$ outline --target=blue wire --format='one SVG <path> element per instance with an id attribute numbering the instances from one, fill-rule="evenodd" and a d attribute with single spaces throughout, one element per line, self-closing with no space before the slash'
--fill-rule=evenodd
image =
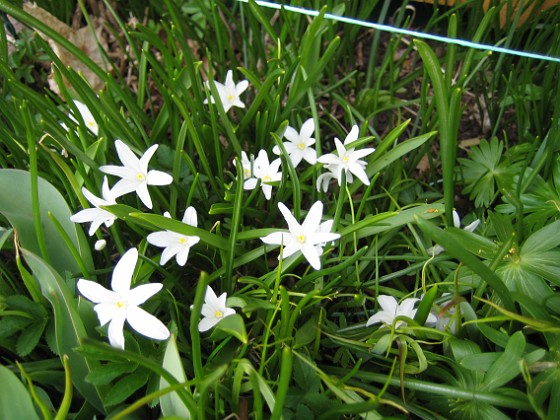
<path id="1" fill-rule="evenodd" d="M 540 60 L 560 63 L 560 57 L 543 55 L 541 54 L 510 49 L 486 44 L 476 43 L 471 41 L 426 33 L 391 26 L 387 25 L 369 22 L 343 16 L 339 16 L 328 13 L 324 13 L 324 18 L 327 19 L 374 29 L 382 31 L 404 35 L 446 43 L 450 44 L 454 44 L 470 48 L 501 53 Z M 313 10 L 265 1 L 255 0 L 255 3 L 260 6 L 273 9 L 284 9 L 291 12 L 317 17 L 321 12 Z M 249 0 L 235 0 L 239 2 L 249 3 Z"/>

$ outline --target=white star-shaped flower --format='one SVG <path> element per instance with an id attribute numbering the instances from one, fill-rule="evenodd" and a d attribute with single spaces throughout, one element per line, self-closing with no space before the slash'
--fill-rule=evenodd
<path id="1" fill-rule="evenodd" d="M 315 139 L 311 137 L 311 136 L 315 130 L 315 126 L 313 118 L 310 118 L 303 124 L 299 133 L 293 128 L 289 126 L 286 129 L 284 136 L 288 141 L 283 143 L 284 147 L 290 158 L 294 167 L 298 166 L 302 159 L 306 160 L 309 164 L 314 165 L 317 161 L 317 151 L 310 146 L 315 145 Z M 273 153 L 280 156 L 281 150 L 277 144 L 273 149 Z"/>
<path id="2" fill-rule="evenodd" d="M 123 349 L 125 344 L 123 331 L 124 323 L 126 320 L 133 329 L 144 336 L 158 340 L 166 340 L 170 334 L 166 326 L 155 317 L 138 306 L 162 289 L 163 285 L 159 283 L 146 284 L 130 289 L 132 277 L 138 258 L 138 252 L 136 248 L 132 248 L 125 253 L 114 268 L 111 283 L 112 291 L 92 281 L 80 279 L 77 284 L 77 288 L 84 297 L 96 304 L 94 308 L 102 327 L 108 323 L 108 336 L 110 345 Z"/>
<path id="3" fill-rule="evenodd" d="M 102 172 L 123 178 L 113 186 L 112 191 L 115 197 L 119 197 L 128 193 L 135 191 L 144 205 L 152 210 L 152 201 L 147 186 L 152 185 L 160 186 L 171 184 L 173 180 L 170 175 L 161 171 L 153 170 L 148 171 L 148 164 L 158 148 L 157 144 L 151 146 L 139 159 L 125 143 L 120 140 L 116 140 L 115 145 L 119 158 L 124 166 L 104 165 L 99 168 Z"/>
<path id="4" fill-rule="evenodd" d="M 279 158 L 269 163 L 268 156 L 265 150 L 260 150 L 258 155 L 253 164 L 253 178 L 246 179 L 244 183 L 244 189 L 253 189 L 257 186 L 257 181 L 261 180 L 261 187 L 266 199 L 270 200 L 272 191 L 272 187 L 271 183 L 281 181 L 282 177 L 282 173 L 279 169 L 281 165 L 281 161 Z"/>
<path id="5" fill-rule="evenodd" d="M 337 154 L 327 154 L 322 156 L 317 159 L 318 162 L 328 165 L 332 165 L 329 169 L 336 172 L 339 186 L 342 182 L 342 171 L 345 171 L 347 183 L 353 183 L 353 174 L 367 186 L 370 182 L 365 171 L 367 164 L 362 158 L 374 152 L 375 148 L 367 148 L 356 151 L 355 148 L 346 149 L 346 146 L 358 139 L 359 129 L 358 125 L 354 125 L 343 143 L 337 138 L 334 139 L 337 151 Z"/>
<path id="6" fill-rule="evenodd" d="M 399 304 L 393 296 L 385 295 L 379 295 L 377 300 L 382 309 L 369 318 L 365 326 L 370 326 L 379 323 L 383 323 L 382 327 L 391 327 L 397 317 L 404 316 L 413 319 L 417 310 L 413 306 L 421 299 L 415 298 L 409 298 L 405 299 Z M 435 316 L 430 313 L 426 322 L 427 323 L 435 323 L 437 320 Z M 395 330 L 407 322 L 403 320 L 398 320 L 395 325 Z"/>
<path id="7" fill-rule="evenodd" d="M 443 247 L 438 244 L 434 246 L 427 249 L 427 253 L 434 256 L 439 254 L 445 250 Z M 480 223 L 480 219 L 477 219 L 462 229 L 468 232 L 473 232 L 477 228 Z M 454 210 L 452 214 L 453 218 L 453 223 L 455 228 L 460 228 L 461 224 L 461 220 L 459 214 Z"/>
<path id="8" fill-rule="evenodd" d="M 332 223 L 325 222 L 321 223 L 323 208 L 322 202 L 317 201 L 311 207 L 303 223 L 300 225 L 289 210 L 283 203 L 279 202 L 278 206 L 288 224 L 289 232 L 275 232 L 261 238 L 264 243 L 274 245 L 283 245 L 282 258 L 286 258 L 297 252 L 301 252 L 314 269 L 319 270 L 321 267 L 320 257 L 325 244 L 340 238 L 340 234 L 329 232 L 332 227 Z"/>
<path id="9" fill-rule="evenodd" d="M 99 208 L 102 206 L 108 206 L 116 204 L 114 195 L 109 188 L 107 178 L 104 177 L 102 188 L 102 198 L 97 197 L 84 187 L 83 186 L 82 191 L 87 200 L 95 207 L 93 208 L 84 209 L 70 217 L 70 220 L 75 223 L 84 223 L 91 222 L 90 228 L 88 233 L 91 237 L 103 223 L 108 228 L 113 224 L 116 219 L 116 216 L 106 210 Z"/>
<path id="10" fill-rule="evenodd" d="M 225 292 L 218 297 L 210 286 L 207 286 L 204 303 L 201 310 L 201 315 L 203 316 L 198 325 L 198 329 L 201 333 L 207 331 L 213 327 L 225 317 L 235 314 L 235 310 L 226 306 L 227 293 Z"/>
<path id="11" fill-rule="evenodd" d="M 338 169 L 338 165 L 326 165 L 323 167 L 329 171 L 318 176 L 316 184 L 317 191 L 327 192 L 330 181 L 334 179 L 338 179 L 339 170 Z"/>
<path id="12" fill-rule="evenodd" d="M 225 84 L 215 81 L 214 82 L 216 89 L 218 92 L 220 100 L 226 113 L 230 108 L 235 107 L 245 108 L 245 104 L 240 99 L 240 95 L 248 88 L 249 84 L 248 80 L 243 80 L 236 84 L 234 83 L 232 70 L 228 70 L 226 77 Z M 210 82 L 206 81 L 207 88 L 210 89 Z M 215 101 L 214 97 L 211 97 L 210 100 L 213 104 Z M 206 98 L 203 103 L 209 103 Z"/>
<path id="13" fill-rule="evenodd" d="M 97 123 L 88 107 L 84 104 L 76 100 L 73 101 L 77 108 L 84 123 L 87 128 L 96 136 L 98 135 L 99 128 Z M 72 112 L 67 116 L 73 121 L 79 124 L 79 122 L 76 118 Z M 68 127 L 64 124 L 61 124 L 67 131 Z"/>
<path id="14" fill-rule="evenodd" d="M 189 236 L 171 231 L 161 231 L 152 233 L 147 236 L 147 241 L 154 246 L 165 248 L 162 253 L 160 260 L 160 265 L 164 265 L 168 261 L 174 256 L 176 256 L 176 261 L 180 266 L 184 266 L 187 261 L 190 249 L 194 245 L 199 242 L 200 238 L 197 236 Z M 182 222 L 192 226 L 197 227 L 197 214 L 195 208 L 191 206 L 186 209 L 183 217 Z M 169 213 L 165 211 L 164 216 L 170 218 L 171 218 Z"/>

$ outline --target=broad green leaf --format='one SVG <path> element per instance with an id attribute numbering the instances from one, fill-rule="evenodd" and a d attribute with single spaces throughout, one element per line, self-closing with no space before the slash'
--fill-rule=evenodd
<path id="1" fill-rule="evenodd" d="M 87 337 L 86 331 L 78 312 L 76 301 L 66 283 L 54 269 L 38 256 L 26 249 L 22 249 L 22 253 L 33 274 L 40 286 L 44 296 L 52 305 L 54 314 L 57 349 L 60 356 L 68 355 L 73 384 L 87 400 L 99 410 L 105 412 L 101 397 L 102 393 L 101 389 L 85 381 L 85 377 L 98 365 L 73 350 L 81 344 L 81 340 Z"/>
<path id="2" fill-rule="evenodd" d="M 546 251 L 548 251 L 560 245 L 560 221 L 556 221 L 533 233 L 525 242 L 522 247 L 521 252 L 523 254 L 527 253 L 536 254 Z"/>
<path id="3" fill-rule="evenodd" d="M 481 390 L 492 390 L 506 384 L 521 373 L 520 364 L 525 347 L 525 339 L 522 331 L 518 331 L 509 338 L 508 343 L 502 355 L 495 361 L 487 372 L 485 379 L 481 386 Z"/>
<path id="4" fill-rule="evenodd" d="M 120 403 L 124 401 L 136 391 L 147 383 L 149 375 L 147 370 L 141 370 L 133 373 L 122 378 L 118 381 L 115 384 L 107 393 L 104 402 L 106 406 L 112 406 Z"/>
<path id="5" fill-rule="evenodd" d="M 83 232 L 79 229 L 70 220 L 71 213 L 62 195 L 47 181 L 39 177 L 38 181 L 39 201 L 41 222 L 46 247 L 50 263 L 54 269 L 60 273 L 65 271 L 76 272 L 81 272 L 80 267 L 69 249 L 65 246 L 61 236 L 48 214 L 52 214 L 64 230 L 79 254 L 88 270 L 93 271 L 93 262 L 90 250 Z M 31 176 L 29 172 L 15 169 L 0 169 L 0 211 L 9 221 L 17 233 L 21 246 L 40 256 L 40 249 L 37 234 L 35 230 L 31 192 Z"/>
<path id="6" fill-rule="evenodd" d="M 27 389 L 17 377 L 15 374 L 10 371 L 7 367 L 0 365 L 0 382 L 2 385 L 2 390 L 0 393 L 0 419 L 19 419 L 34 420 L 39 418 L 36 412 L 30 395 Z"/>
<path id="7" fill-rule="evenodd" d="M 222 319 L 216 325 L 215 329 L 224 333 L 228 335 L 232 335 L 241 341 L 242 343 L 247 344 L 248 340 L 244 322 L 242 317 L 238 314 L 233 314 Z"/>
<path id="8" fill-rule="evenodd" d="M 94 369 L 87 375 L 86 380 L 88 382 L 95 385 L 106 385 L 119 376 L 125 373 L 130 373 L 134 371 L 138 365 L 135 363 L 130 362 L 124 363 L 119 363 L 111 362 L 100 366 Z"/>
<path id="9" fill-rule="evenodd" d="M 183 383 L 187 382 L 186 376 L 176 343 L 175 337 L 172 335 L 168 341 L 163 361 L 163 368 L 175 377 L 178 382 Z M 176 392 L 171 392 L 160 397 L 160 404 L 162 413 L 165 417 L 176 416 L 186 419 L 191 419 L 191 414 L 185 404 L 181 399 Z M 169 384 L 164 378 L 160 377 L 159 388 L 161 390 L 169 386 Z M 188 389 L 187 384 L 184 388 Z"/>
<path id="10" fill-rule="evenodd" d="M 439 242 L 445 249 L 450 254 L 461 261 L 484 279 L 496 292 L 496 293 L 502 300 L 507 309 L 514 310 L 514 303 L 508 290 L 503 282 L 492 270 L 473 255 L 466 251 L 460 243 L 447 232 L 437 227 L 433 224 L 417 216 L 416 220 L 420 228 L 426 233 L 433 237 L 437 237 Z"/>

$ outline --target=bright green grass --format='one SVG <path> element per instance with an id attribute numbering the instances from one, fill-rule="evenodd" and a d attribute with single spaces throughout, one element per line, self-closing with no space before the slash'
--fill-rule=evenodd
<path id="1" fill-rule="evenodd" d="M 560 253 L 559 68 L 553 63 L 425 42 L 316 18 L 229 1 L 136 1 L 113 10 L 106 0 L 107 28 L 125 58 L 127 71 L 121 74 L 114 58 L 107 54 L 108 73 L 52 29 L 5 0 L 0 0 L 0 9 L 26 25 L 14 47 L 7 50 L 7 30 L 0 30 L 0 227 L 0 378 L 11 385 L 0 392 L 0 417 L 52 418 L 122 418 L 131 413 L 139 418 L 380 418 L 394 416 L 428 418 L 556 418 L 560 415 L 559 318 Z M 386 1 L 290 2 L 298 6 L 522 50 L 560 57 L 557 9 L 520 27 L 499 28 L 498 9 L 484 14 L 478 1 L 451 8 L 434 8 L 423 18 Z M 296 168 L 285 153 L 281 156 L 281 181 L 273 183 L 270 201 L 265 198 L 259 183 L 254 190 L 243 189 L 241 151 L 255 157 L 262 148 L 272 161 L 288 125 L 298 130 L 310 118 L 315 122 L 314 147 L 319 156 L 334 152 L 334 137 L 344 140 L 354 124 L 360 128 L 355 150 L 374 147 L 376 151 L 362 159 L 370 184 L 331 181 L 326 192 L 315 187 L 325 168 L 302 161 Z M 125 325 L 125 351 L 108 345 L 107 328 L 100 326 L 92 304 L 75 289 L 78 278 L 93 280 L 108 288 L 117 262 L 130 247 L 141 254 L 133 273 L 132 286 L 161 282 L 164 288 L 141 306 L 162 321 L 173 335 L 166 341 L 150 340 Z M 154 208 L 148 210 L 134 192 L 115 199 L 118 204 L 106 208 L 117 220 L 88 237 L 89 224 L 73 224 L 69 217 L 90 206 L 82 187 L 101 197 L 104 165 L 121 165 L 114 146 L 119 138 L 139 157 L 153 144 L 160 145 L 149 167 L 172 175 L 171 185 L 148 187 Z M 301 224 L 316 201 L 323 202 L 323 221 L 330 220 L 341 239 L 325 244 L 318 271 L 299 253 L 279 261 L 278 254 L 289 248 L 265 245 L 260 238 L 288 226 L 277 205 L 283 202 Z M 182 267 L 173 259 L 161 266 L 162 249 L 147 242 L 149 233 L 167 230 L 200 238 Z M 208 284 L 237 311 L 206 333 L 198 330 Z M 392 326 L 365 325 L 381 309 L 378 296 L 423 299 Z M 72 52 L 106 83 L 103 89 L 94 92 L 82 75 L 64 65 L 35 28 Z M 229 69 L 235 82 L 247 80 L 250 87 L 240 96 L 246 107 L 227 109 L 204 101 L 216 97 Z M 99 127 L 98 136 L 89 131 L 86 121 L 73 121 L 68 114 L 80 115 L 72 100 L 86 104 Z M 51 63 L 61 91 L 59 96 L 48 89 L 42 60 Z M 41 6 L 59 10 L 60 19 L 70 19 L 76 6 L 69 0 L 59 9 L 45 0 Z M 197 228 L 179 222 L 189 205 L 197 210 Z M 128 25 L 129 11 L 143 21 L 145 6 L 150 8 L 144 24 Z M 431 312 L 446 329 L 426 324 Z M 481 222 L 474 232 L 461 229 L 478 218 Z M 461 228 L 453 227 L 453 209 L 461 215 Z M 107 241 L 106 249 L 94 251 L 98 239 Z M 484 133 L 474 118 L 486 120 Z M 438 243 L 446 252 L 431 252 Z M 111 187 L 119 179 L 109 175 Z"/>

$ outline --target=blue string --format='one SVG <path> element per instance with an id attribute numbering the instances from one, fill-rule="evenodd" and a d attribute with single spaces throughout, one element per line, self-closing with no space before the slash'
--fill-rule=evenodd
<path id="1" fill-rule="evenodd" d="M 391 26 L 383 24 L 369 22 L 343 16 L 337 16 L 326 12 L 323 18 L 327 19 L 374 29 L 387 32 L 446 43 L 459 45 L 464 47 L 507 54 L 540 60 L 560 63 L 560 57 L 550 56 L 535 53 L 516 50 L 492 45 L 477 43 L 471 41 L 415 31 Z M 255 0 L 255 3 L 260 6 L 273 9 L 283 9 L 292 12 L 317 17 L 321 12 L 313 10 L 265 1 Z M 249 0 L 235 0 L 239 2 L 249 3 Z"/>

